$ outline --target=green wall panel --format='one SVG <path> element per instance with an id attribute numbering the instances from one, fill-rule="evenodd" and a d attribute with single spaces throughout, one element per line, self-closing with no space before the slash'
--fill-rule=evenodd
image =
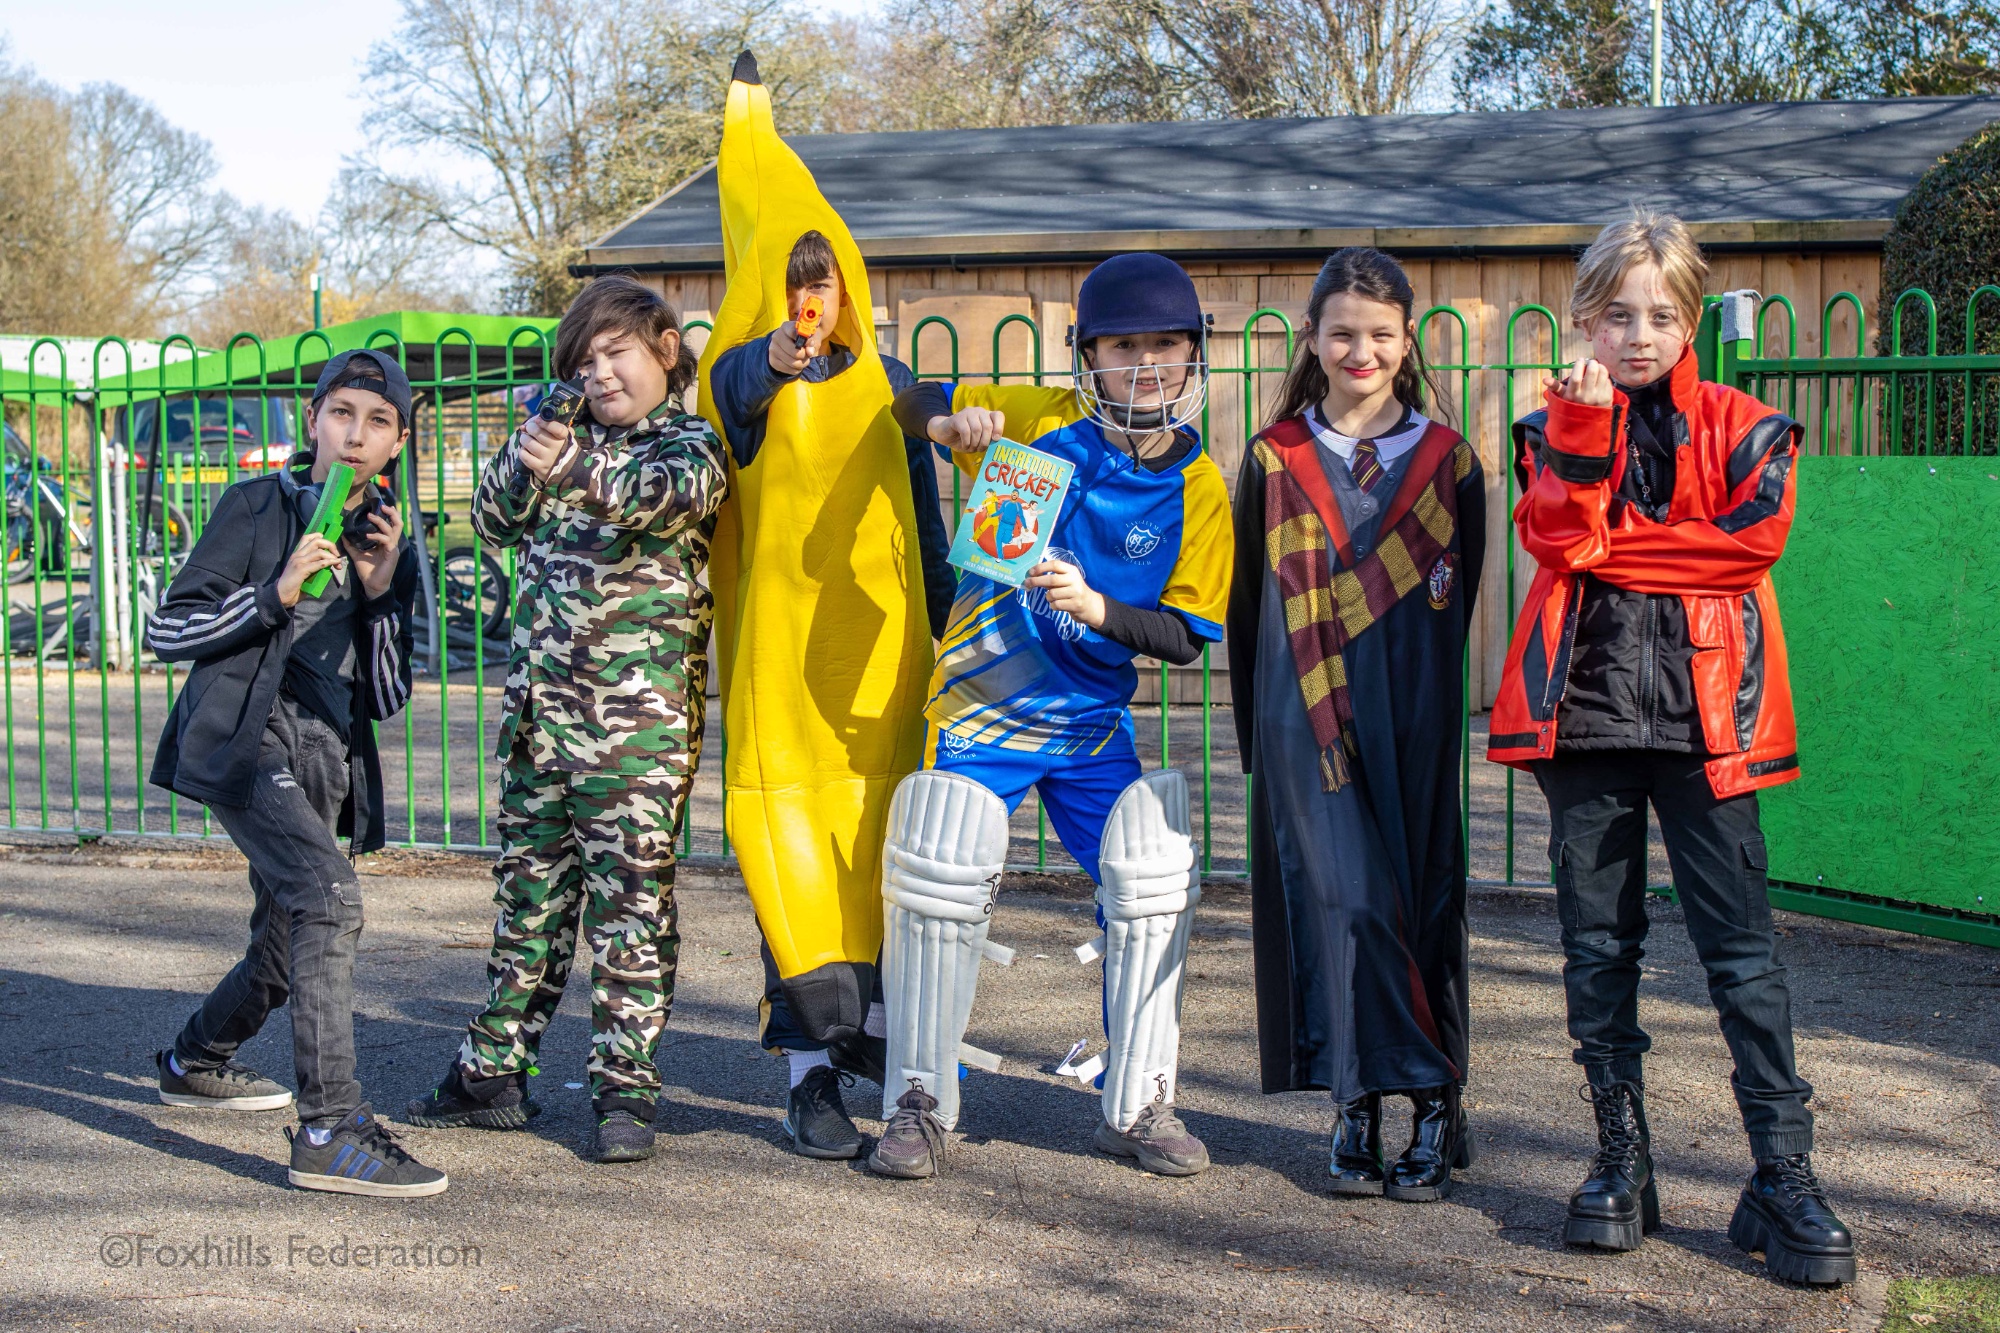
<path id="1" fill-rule="evenodd" d="M 1826 457 L 1801 459 L 1796 517 L 1785 554 L 1775 570 L 1798 718 L 1802 778 L 1762 794 L 1772 879 L 1977 913 L 2000 914 L 2000 459 Z"/>

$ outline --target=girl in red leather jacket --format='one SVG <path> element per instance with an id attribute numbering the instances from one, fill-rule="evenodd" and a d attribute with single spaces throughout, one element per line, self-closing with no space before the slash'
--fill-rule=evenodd
<path id="1" fill-rule="evenodd" d="M 1546 389 L 1546 407 L 1515 424 L 1522 497 L 1513 515 L 1524 546 L 1541 565 L 1517 624 L 1491 722 L 1489 757 L 1533 772 L 1549 803 L 1569 1024 L 1597 1119 L 1600 1148 L 1590 1174 L 1570 1200 L 1566 1240 L 1608 1250 L 1633 1250 L 1660 1217 L 1643 1100 L 1642 1058 L 1650 1043 L 1636 1016 L 1646 907 L 1647 804 L 1658 814 L 1681 906 L 1736 1066 L 1732 1084 L 1757 1164 L 1729 1228 L 1741 1249 L 1762 1252 L 1773 1275 L 1800 1282 L 1852 1281 L 1853 1238 L 1830 1207 L 1812 1169 L 1811 1088 L 1796 1071 L 1786 972 L 1775 952 L 1756 790 L 1797 776 L 1790 692 L 1770 567 L 1781 554 L 1792 517 L 1798 425 L 1742 392 L 1700 380 L 1690 342 L 1701 313 L 1706 264 L 1682 222 L 1669 215 L 1638 211 L 1604 231 L 1580 260 L 1570 314 L 1591 348 Z"/>

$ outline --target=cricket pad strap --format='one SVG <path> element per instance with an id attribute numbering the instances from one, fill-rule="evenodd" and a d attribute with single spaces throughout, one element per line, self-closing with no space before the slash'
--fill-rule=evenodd
<path id="1" fill-rule="evenodd" d="M 1117 798 L 1107 822 L 1101 846 L 1098 902 L 1105 921 L 1104 992 L 1108 1045 L 1101 1106 L 1107 1122 L 1120 1131 L 1130 1129 L 1147 1102 L 1174 1103 L 1185 961 L 1194 909 L 1200 896 L 1200 877 L 1196 867 L 1186 780 L 1177 770 L 1160 770 L 1136 780 Z"/>
<path id="2" fill-rule="evenodd" d="M 958 774 L 924 770 L 903 780 L 892 797 L 883 857 L 884 938 L 882 958 L 888 1046 L 884 1087 L 884 1120 L 895 1114 L 897 1098 L 916 1086 L 937 1099 L 936 1117 L 949 1130 L 957 1121 L 959 1049 L 968 1021 L 1008 841 L 1007 812 L 1000 799 L 978 782 Z"/>

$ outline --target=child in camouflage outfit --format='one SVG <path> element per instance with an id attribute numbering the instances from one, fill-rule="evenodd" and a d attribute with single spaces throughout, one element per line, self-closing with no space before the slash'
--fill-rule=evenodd
<path id="1" fill-rule="evenodd" d="M 593 1150 L 599 1162 L 650 1157 L 659 1077 L 654 1056 L 670 1008 L 677 951 L 674 837 L 699 755 L 713 602 L 701 579 L 728 478 L 720 444 L 707 423 L 673 406 L 696 373 L 673 310 L 661 296 L 630 278 L 606 277 L 586 288 L 560 321 L 555 360 L 561 377 L 582 377 L 588 406 L 572 430 L 536 416 L 510 439 L 482 476 L 473 506 L 473 524 L 488 543 L 520 546 L 519 591 L 498 750 L 507 767 L 498 824 L 504 850 L 495 866 L 498 916 L 488 970 L 490 993 L 441 1085 L 408 1107 L 411 1124 L 519 1129 L 539 1110 L 525 1090 L 540 1041 L 562 997 L 580 934 L 592 960 L 590 1086 L 598 1121 Z"/>

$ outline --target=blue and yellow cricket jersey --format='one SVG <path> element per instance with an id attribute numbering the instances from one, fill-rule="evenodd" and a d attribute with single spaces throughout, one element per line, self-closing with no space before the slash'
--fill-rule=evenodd
<path id="1" fill-rule="evenodd" d="M 1007 417 L 1007 437 L 1072 462 L 1075 473 L 1051 534 L 1046 557 L 1076 564 L 1092 589 L 1140 609 L 1175 611 L 1205 640 L 1221 640 L 1234 551 L 1227 487 L 1215 462 L 1199 447 L 1162 473 L 1148 472 L 1106 439 L 1099 426 L 1084 416 L 1073 389 L 1026 386 L 948 385 L 954 413 L 972 405 L 998 410 Z M 1064 754 L 1094 754 L 1130 722 L 1126 710 L 1137 683 L 1132 651 L 1049 607 L 1042 589 L 1017 588 L 963 572 L 932 682 L 925 716 L 946 736 L 1022 750 Z M 978 457 L 960 455 L 960 466 L 976 470 Z"/>

